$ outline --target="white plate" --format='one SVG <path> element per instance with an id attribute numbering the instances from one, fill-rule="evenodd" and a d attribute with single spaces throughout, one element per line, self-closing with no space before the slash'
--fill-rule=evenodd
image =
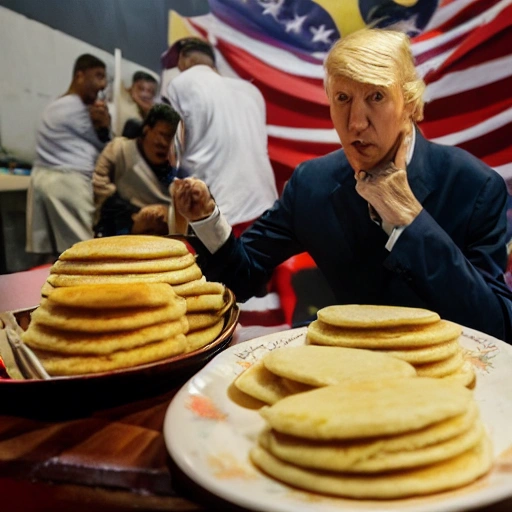
<path id="1" fill-rule="evenodd" d="M 207 490 L 224 499 L 251 510 L 274 512 L 362 512 L 370 511 L 447 512 L 472 509 L 512 496 L 512 348 L 501 341 L 465 327 L 461 342 L 466 356 L 474 365 L 477 375 L 475 394 L 483 419 L 489 430 L 493 442 L 496 459 L 493 469 L 487 476 L 461 489 L 419 498 L 387 501 L 353 500 L 333 498 L 297 490 L 276 481 L 260 472 L 249 462 L 248 454 L 264 424 L 257 411 L 241 407 L 228 397 L 227 391 L 237 375 L 268 352 L 284 345 L 296 346 L 304 344 L 306 327 L 275 333 L 235 345 L 217 356 L 191 379 L 177 394 L 167 410 L 164 425 L 164 438 L 170 455 L 185 474 Z"/>

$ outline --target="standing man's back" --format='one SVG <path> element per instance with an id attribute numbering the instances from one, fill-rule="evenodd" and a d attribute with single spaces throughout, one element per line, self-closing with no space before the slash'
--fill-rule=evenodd
<path id="1" fill-rule="evenodd" d="M 244 225 L 251 222 L 272 205 L 277 198 L 274 174 L 268 157 L 265 104 L 260 91 L 252 84 L 244 80 L 220 76 L 215 70 L 213 58 L 203 52 L 203 48 L 214 53 L 208 43 L 201 41 L 198 46 L 183 44 L 178 55 L 181 74 L 172 80 L 168 88 L 169 101 L 179 113 L 185 125 L 185 135 L 184 148 L 181 157 L 181 165 L 189 174 L 205 181 L 231 226 Z"/>

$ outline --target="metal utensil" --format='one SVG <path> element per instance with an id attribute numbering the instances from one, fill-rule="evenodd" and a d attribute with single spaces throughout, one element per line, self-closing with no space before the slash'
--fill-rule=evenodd
<path id="1" fill-rule="evenodd" d="M 18 367 L 23 375 L 27 379 L 42 379 L 46 380 L 51 378 L 44 368 L 42 364 L 29 347 L 24 344 L 18 332 L 11 328 L 7 328 L 5 332 L 15 358 Z"/>
<path id="2" fill-rule="evenodd" d="M 16 316 L 11 312 L 1 312 L 0 315 L 0 319 L 3 323 L 5 327 L 6 328 L 10 328 L 14 330 L 20 334 L 24 331 L 23 330 L 19 325 L 17 321 Z"/>
<path id="3" fill-rule="evenodd" d="M 0 356 L 4 364 L 6 373 L 11 379 L 18 380 L 24 380 L 25 378 L 19 367 L 8 339 L 5 330 L 1 329 L 0 332 Z"/>

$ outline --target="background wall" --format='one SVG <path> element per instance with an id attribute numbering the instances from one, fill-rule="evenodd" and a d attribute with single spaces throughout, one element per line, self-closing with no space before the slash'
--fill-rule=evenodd
<path id="1" fill-rule="evenodd" d="M 83 53 L 92 53 L 106 62 L 109 78 L 112 82 L 114 67 L 114 49 L 119 48 L 123 55 L 122 80 L 128 86 L 134 71 L 141 69 L 153 73 L 158 79 L 160 75 L 160 54 L 167 49 L 168 17 L 171 8 L 185 15 L 198 15 L 208 12 L 208 0 L 44 0 L 0 0 L 0 70 L 0 150 L 17 159 L 31 162 L 35 152 L 35 134 L 42 110 L 51 100 L 65 92 L 71 80 L 71 70 L 76 57 Z"/>
<path id="2" fill-rule="evenodd" d="M 204 14 L 209 12 L 208 0 L 0 0 L 0 5 L 41 23 L 113 54 L 115 48 L 121 48 L 126 59 L 137 63 L 159 73 L 160 69 L 159 56 L 167 47 L 168 12 L 172 9 L 186 16 Z M 33 37 L 28 37 L 31 42 L 36 43 Z M 25 37 L 31 33 L 24 33 Z"/>

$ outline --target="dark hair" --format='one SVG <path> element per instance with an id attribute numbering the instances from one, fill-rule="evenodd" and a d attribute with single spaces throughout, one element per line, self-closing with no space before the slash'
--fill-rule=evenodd
<path id="1" fill-rule="evenodd" d="M 143 80 L 144 81 L 154 82 L 156 85 L 157 81 L 153 76 L 146 72 L 142 71 L 138 71 L 133 74 L 132 81 L 132 83 Z"/>
<path id="2" fill-rule="evenodd" d="M 73 71 L 73 76 L 75 76 L 77 72 L 100 67 L 105 69 L 106 67 L 104 62 L 98 58 L 90 54 L 83 54 L 77 58 L 74 64 Z"/>
<path id="3" fill-rule="evenodd" d="M 186 37 L 178 40 L 165 52 L 161 55 L 161 64 L 166 69 L 177 67 L 181 52 L 185 56 L 193 52 L 202 52 L 210 58 L 215 66 L 215 53 L 212 45 L 206 40 L 196 37 Z"/>
<path id="4" fill-rule="evenodd" d="M 169 105 L 162 103 L 158 103 L 151 108 L 143 122 L 142 127 L 148 126 L 152 128 L 156 125 L 157 122 L 162 121 L 168 123 L 175 128 L 176 128 L 181 119 L 178 113 Z"/>
<path id="5" fill-rule="evenodd" d="M 198 40 L 194 40 L 184 43 L 178 54 L 186 57 L 192 53 L 197 52 L 201 53 L 207 56 L 211 60 L 213 65 L 216 63 L 215 59 L 215 55 L 212 46 L 208 43 L 204 41 Z"/>

